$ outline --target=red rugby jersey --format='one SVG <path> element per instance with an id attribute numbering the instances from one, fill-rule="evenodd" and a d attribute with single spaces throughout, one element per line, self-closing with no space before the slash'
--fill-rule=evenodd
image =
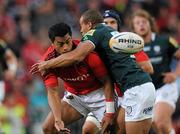
<path id="1" fill-rule="evenodd" d="M 98 89 L 103 86 L 101 82 L 98 79 L 102 78 L 103 76 L 107 75 L 107 71 L 104 64 L 99 57 L 96 52 L 91 52 L 82 62 L 66 67 L 61 67 L 49 70 L 49 72 L 45 75 L 47 76 L 43 76 L 43 79 L 46 87 L 53 87 L 58 86 L 58 77 L 60 77 L 64 82 L 65 90 L 75 94 L 86 94 L 90 92 Z M 58 54 L 55 50 L 53 46 L 50 46 L 49 48 L 43 57 L 43 60 L 48 60 L 54 58 L 58 56 Z M 76 46 L 79 42 L 80 41 L 73 41 L 74 46 Z"/>

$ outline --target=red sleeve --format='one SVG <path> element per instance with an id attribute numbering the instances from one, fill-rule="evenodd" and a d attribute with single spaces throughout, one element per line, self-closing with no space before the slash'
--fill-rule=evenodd
<path id="1" fill-rule="evenodd" d="M 143 50 L 139 52 L 134 54 L 136 61 L 137 62 L 139 62 L 148 61 L 149 59 L 148 55 L 147 55 Z"/>
<path id="2" fill-rule="evenodd" d="M 47 75 L 43 76 L 44 83 L 47 89 L 47 87 L 53 87 L 58 86 L 58 79 L 56 75 L 52 72 L 49 72 Z M 48 60 L 54 58 L 55 58 L 55 50 L 53 46 L 51 45 L 47 50 L 43 56 L 42 56 L 41 60 Z"/>
<path id="3" fill-rule="evenodd" d="M 95 52 L 90 53 L 88 56 L 87 56 L 85 60 L 89 66 L 92 70 L 96 77 L 100 78 L 108 74 L 107 71 L 107 70 L 104 64 L 97 53 Z"/>
<path id="4" fill-rule="evenodd" d="M 58 80 L 57 76 L 52 73 L 49 74 L 44 77 L 43 76 L 44 83 L 47 89 L 48 86 L 49 87 L 54 87 L 58 86 Z"/>

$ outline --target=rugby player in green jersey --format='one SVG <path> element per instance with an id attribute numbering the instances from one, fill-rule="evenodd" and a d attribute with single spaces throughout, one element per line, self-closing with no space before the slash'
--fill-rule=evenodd
<path id="1" fill-rule="evenodd" d="M 124 94 L 122 103 L 122 107 L 120 111 L 123 119 L 125 119 L 125 128 L 127 134 L 148 134 L 150 128 L 152 123 L 152 117 L 153 107 L 155 100 L 155 89 L 153 84 L 152 84 L 150 76 L 141 69 L 138 66 L 134 60 L 130 56 L 130 54 L 122 53 L 123 52 L 116 53 L 111 50 L 109 46 L 109 42 L 111 38 L 115 35 L 119 33 L 115 30 L 102 24 L 103 18 L 99 12 L 95 10 L 88 10 L 82 14 L 80 20 L 81 30 L 83 37 L 81 42 L 76 49 L 70 52 L 63 54 L 56 58 L 48 61 L 44 61 L 36 64 L 32 66 L 32 70 L 36 70 L 43 71 L 49 68 L 61 67 L 70 65 L 74 63 L 82 61 L 86 56 L 89 53 L 94 50 L 97 51 L 108 69 L 112 79 L 114 83 L 116 83 Z"/>
<path id="2" fill-rule="evenodd" d="M 154 125 L 153 125 L 156 132 L 156 133 L 161 134 L 175 134 L 174 130 L 173 130 L 171 121 L 171 117 L 175 109 L 175 107 L 178 97 L 178 92 L 177 83 L 175 82 L 177 78 L 180 74 L 180 50 L 178 46 L 178 43 L 173 38 L 166 35 L 158 35 L 155 29 L 154 21 L 151 15 L 147 12 L 143 10 L 141 10 L 134 13 L 131 20 L 131 27 L 135 33 L 139 34 L 144 39 L 145 43 L 144 51 L 146 52 L 151 60 L 154 70 L 154 74 L 152 74 L 152 79 L 156 89 L 156 96 L 155 109 L 153 117 Z M 171 71 L 170 66 L 171 61 L 173 57 L 174 56 L 178 61 L 177 68 L 173 71 Z"/>
<path id="3" fill-rule="evenodd" d="M 108 26 L 109 26 L 118 31 L 120 31 L 122 26 L 122 20 L 117 12 L 113 10 L 106 10 L 103 14 L 103 22 Z M 132 54 L 132 58 L 135 58 L 136 62 L 140 67 L 141 68 L 146 72 L 150 74 L 154 73 L 153 72 L 153 68 L 151 63 L 150 60 L 147 55 L 144 51 L 141 51 L 135 54 Z M 102 131 L 100 126 L 101 126 L 99 121 L 96 119 L 92 113 L 89 113 L 86 119 L 82 129 L 83 133 L 94 133 L 100 131 L 98 130 Z M 115 126 L 119 128 L 118 129 L 123 131 L 122 128 L 122 127 L 124 124 L 125 123 L 124 120 L 120 120 L 118 121 L 119 126 Z M 122 98 L 122 97 L 123 96 L 118 94 L 118 110 L 119 110 L 121 106 L 120 106 Z M 120 118 L 120 115 L 116 117 L 118 117 Z M 117 119 L 114 120 L 118 120 L 118 118 Z M 118 88 L 117 90 L 119 90 Z"/>

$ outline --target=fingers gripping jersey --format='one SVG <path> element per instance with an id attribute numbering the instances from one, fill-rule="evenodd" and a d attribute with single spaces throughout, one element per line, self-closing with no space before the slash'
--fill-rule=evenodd
<path id="1" fill-rule="evenodd" d="M 92 52 L 81 62 L 67 67 L 61 67 L 50 70 L 49 71 L 43 79 L 46 86 L 47 87 L 53 87 L 58 85 L 58 77 L 62 79 L 64 82 L 65 89 L 70 92 L 76 94 L 86 94 L 99 88 L 102 87 L 102 83 L 97 79 L 99 79 L 108 74 L 103 63 L 97 54 L 98 53 Z M 52 45 L 47 51 L 43 59 L 46 60 L 54 58 L 58 56 L 58 55 Z M 74 44 L 75 46 L 75 41 Z"/>

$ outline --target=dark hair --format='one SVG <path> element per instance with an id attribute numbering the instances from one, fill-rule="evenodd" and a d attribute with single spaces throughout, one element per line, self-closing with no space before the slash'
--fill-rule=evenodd
<path id="1" fill-rule="evenodd" d="M 61 22 L 59 23 L 58 23 L 54 25 L 53 25 L 49 28 L 48 35 L 51 41 L 54 42 L 56 36 L 63 37 L 68 33 L 71 37 L 72 36 L 72 32 L 70 26 L 65 23 Z"/>
<path id="2" fill-rule="evenodd" d="M 88 10 L 82 14 L 83 20 L 85 23 L 91 22 L 93 24 L 91 25 L 96 25 L 103 22 L 103 18 L 100 12 L 99 11 L 90 9 L 91 10 Z"/>
<path id="3" fill-rule="evenodd" d="M 139 10 L 138 10 L 132 14 L 130 26 L 132 30 L 133 29 L 134 30 L 133 23 L 132 19 L 133 21 L 134 17 L 139 16 L 144 18 L 148 20 L 150 24 L 152 32 L 158 32 L 157 25 L 156 27 L 155 20 L 146 10 L 141 9 Z"/>
<path id="4" fill-rule="evenodd" d="M 110 18 L 108 17 L 114 18 L 117 22 L 118 28 L 118 32 L 120 29 L 121 24 L 122 26 L 122 21 L 119 14 L 115 11 L 113 10 L 106 10 L 103 14 L 103 18 Z"/>

